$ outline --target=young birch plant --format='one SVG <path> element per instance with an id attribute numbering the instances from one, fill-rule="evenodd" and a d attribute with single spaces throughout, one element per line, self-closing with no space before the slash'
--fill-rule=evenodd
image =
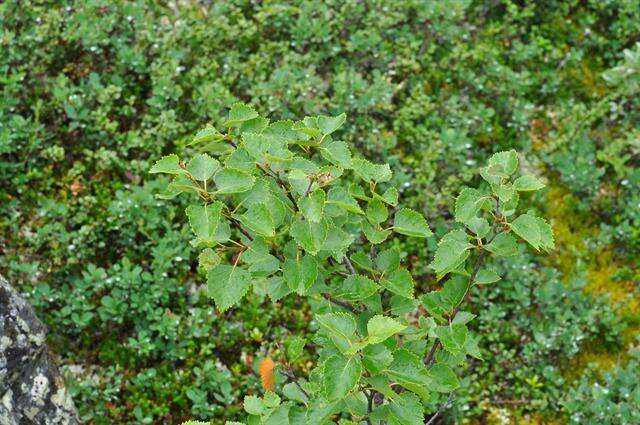
<path id="1" fill-rule="evenodd" d="M 431 264 L 441 289 L 418 295 L 411 272 L 402 265 L 399 250 L 382 246 L 393 233 L 413 238 L 427 238 L 433 235 L 422 213 L 398 206 L 398 191 L 387 183 L 393 177 L 388 164 L 375 164 L 352 153 L 347 143 L 332 137 L 345 121 L 346 115 L 307 117 L 300 121 L 269 121 L 244 103 L 232 106 L 222 132 L 209 125 L 198 133 L 190 144 L 198 153 L 185 163 L 176 154 L 161 158 L 150 172 L 174 175 L 162 197 L 168 198 L 187 192 L 197 196 L 185 212 L 194 235 L 192 246 L 201 249 L 199 264 L 207 273 L 208 293 L 221 313 L 239 304 L 252 288 L 265 293 L 275 302 L 287 296 L 308 297 L 314 313 L 316 366 L 307 377 L 297 376 L 291 366 L 306 347 L 303 337 L 288 346 L 277 370 L 283 383 L 261 396 L 245 396 L 246 424 L 321 424 L 339 421 L 343 424 L 420 424 L 433 420 L 443 409 L 425 418 L 425 407 L 451 396 L 460 383 L 455 370 L 469 356 L 481 358 L 476 339 L 466 325 L 476 316 L 460 309 L 474 287 L 499 281 L 499 272 L 488 266 L 493 258 L 519 254 L 521 239 L 537 250 L 550 251 L 554 245 L 551 228 L 545 220 L 530 213 L 517 213 L 519 193 L 541 189 L 544 185 L 532 175 L 517 176 L 518 157 L 515 151 L 497 152 L 480 172 L 485 182 L 481 188 L 463 188 L 455 202 L 455 227 L 441 238 Z"/>

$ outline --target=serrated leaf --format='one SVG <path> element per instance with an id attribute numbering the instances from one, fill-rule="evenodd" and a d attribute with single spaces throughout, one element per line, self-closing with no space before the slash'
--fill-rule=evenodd
<path id="1" fill-rule="evenodd" d="M 412 299 L 413 297 L 414 283 L 410 272 L 405 269 L 399 269 L 392 272 L 387 276 L 383 277 L 380 282 L 381 286 L 393 293 L 408 299 Z"/>
<path id="2" fill-rule="evenodd" d="M 455 202 L 455 220 L 462 223 L 466 223 L 477 216 L 478 213 L 481 209 L 487 197 L 478 190 L 470 188 L 465 188 L 460 193 Z"/>
<path id="3" fill-rule="evenodd" d="M 205 181 L 212 177 L 215 172 L 219 169 L 220 163 L 215 159 L 206 154 L 199 154 L 194 157 L 190 161 L 187 166 L 187 171 L 197 180 L 201 181 Z"/>
<path id="4" fill-rule="evenodd" d="M 545 184 L 543 183 L 533 175 L 523 175 L 515 180 L 513 184 L 514 189 L 518 191 L 536 191 L 545 187 Z"/>
<path id="5" fill-rule="evenodd" d="M 382 271 L 386 274 L 390 273 L 397 269 L 400 265 L 400 251 L 396 247 L 390 248 L 379 253 L 376 259 L 376 265 L 378 269 Z"/>
<path id="6" fill-rule="evenodd" d="M 153 174 L 158 173 L 162 173 L 175 175 L 186 174 L 186 170 L 180 167 L 178 155 L 173 154 L 163 157 L 157 161 L 155 163 L 150 170 L 149 173 Z"/>
<path id="7" fill-rule="evenodd" d="M 381 195 L 374 194 L 377 198 L 378 197 L 386 203 L 392 206 L 397 206 L 399 197 L 398 190 L 394 187 L 390 187 Z"/>
<path id="8" fill-rule="evenodd" d="M 429 385 L 431 382 L 428 371 L 420 358 L 405 349 L 399 349 L 393 353 L 394 360 L 385 371 L 390 378 L 405 388 L 417 394 L 422 398 L 426 399 L 428 396 Z"/>
<path id="9" fill-rule="evenodd" d="M 191 228 L 196 237 L 194 244 L 196 246 L 204 245 L 205 246 L 212 246 L 215 242 L 217 229 L 220 222 L 221 212 L 223 205 L 219 202 L 206 205 L 197 204 L 188 206 L 185 210 Z"/>
<path id="10" fill-rule="evenodd" d="M 363 357 L 362 359 L 365 369 L 374 374 L 378 374 L 392 363 L 393 357 L 391 351 L 383 344 L 375 344 L 373 345 L 369 345 L 363 348 L 362 353 Z"/>
<path id="11" fill-rule="evenodd" d="M 368 202 L 366 210 L 366 216 L 372 223 L 377 224 L 384 222 L 388 219 L 388 212 L 387 208 L 381 200 L 377 198 L 373 198 Z"/>
<path id="12" fill-rule="evenodd" d="M 203 143 L 207 143 L 222 139 L 223 135 L 216 129 L 211 125 L 209 124 L 202 129 L 198 131 L 190 143 L 187 144 L 187 146 Z"/>
<path id="13" fill-rule="evenodd" d="M 449 393 L 458 388 L 460 384 L 457 376 L 449 366 L 441 363 L 437 363 L 429 369 L 430 383 L 430 388 L 438 392 L 445 393 Z"/>
<path id="14" fill-rule="evenodd" d="M 438 246 L 433 261 L 430 266 L 436 271 L 437 277 L 439 279 L 448 273 L 457 269 L 466 259 L 469 255 L 469 249 L 473 246 L 468 243 L 466 233 L 462 230 L 453 230 L 443 237 Z"/>
<path id="15" fill-rule="evenodd" d="M 239 216 L 238 219 L 245 227 L 261 236 L 268 237 L 275 237 L 275 227 L 274 220 L 269 209 L 265 204 L 257 203 L 258 204 L 251 205 L 246 212 Z"/>
<path id="16" fill-rule="evenodd" d="M 295 240 L 299 246 L 312 255 L 316 255 L 320 249 L 322 249 L 327 239 L 328 226 L 324 220 L 317 223 L 313 223 L 299 217 L 292 223 L 290 231 L 291 235 Z"/>
<path id="17" fill-rule="evenodd" d="M 527 214 L 522 214 L 511 223 L 510 226 L 514 233 L 530 244 L 533 247 L 538 250 L 542 241 L 542 236 L 538 222 L 535 216 Z"/>
<path id="18" fill-rule="evenodd" d="M 361 301 L 371 296 L 376 293 L 378 289 L 378 285 L 373 281 L 367 277 L 362 275 L 351 275 L 347 277 L 336 291 L 337 296 L 348 301 Z"/>
<path id="19" fill-rule="evenodd" d="M 441 316 L 454 310 L 462 300 L 468 288 L 468 280 L 463 276 L 457 275 L 448 280 L 444 285 L 442 289 L 425 294 L 421 297 L 421 301 L 425 307 L 432 315 Z"/>
<path id="20" fill-rule="evenodd" d="M 235 266 L 221 264 L 212 269 L 208 274 L 208 290 L 209 296 L 213 298 L 219 311 L 223 312 L 239 302 L 247 292 L 251 285 L 251 274 L 245 270 Z"/>
<path id="21" fill-rule="evenodd" d="M 362 222 L 362 230 L 367 240 L 373 244 L 378 244 L 384 242 L 388 237 L 391 233 L 391 229 L 377 229 L 369 223 L 365 221 L 366 222 Z"/>
<path id="22" fill-rule="evenodd" d="M 424 425 L 424 408 L 420 400 L 416 395 L 409 392 L 403 392 L 389 401 L 389 412 L 388 421 L 389 425 Z"/>
<path id="23" fill-rule="evenodd" d="M 542 218 L 536 216 L 536 220 L 538 223 L 540 234 L 541 236 L 540 247 L 547 252 L 552 250 L 555 248 L 555 244 L 554 240 L 553 231 L 550 225 Z"/>
<path id="24" fill-rule="evenodd" d="M 211 270 L 211 269 L 219 264 L 221 260 L 218 254 L 210 248 L 206 248 L 199 254 L 198 259 L 199 267 L 207 272 Z"/>
<path id="25" fill-rule="evenodd" d="M 339 263 L 345 255 L 347 250 L 354 240 L 354 236 L 333 225 L 329 225 L 327 229 L 327 237 L 322 247 L 322 251 L 328 251 Z"/>
<path id="26" fill-rule="evenodd" d="M 286 259 L 283 266 L 283 275 L 287 283 L 291 289 L 301 295 L 304 295 L 316 280 L 318 273 L 318 265 L 315 257 L 309 255 L 305 255 L 298 259 Z"/>
<path id="27" fill-rule="evenodd" d="M 280 397 L 274 392 L 272 391 L 266 391 L 264 397 L 263 395 L 263 400 L 266 407 L 270 408 L 274 408 L 280 405 L 281 401 Z"/>
<path id="28" fill-rule="evenodd" d="M 255 177 L 246 172 L 233 168 L 223 168 L 214 175 L 214 181 L 216 185 L 218 194 L 232 194 L 245 192 L 249 190 L 253 187 L 255 181 Z"/>
<path id="29" fill-rule="evenodd" d="M 227 127 L 230 127 L 241 123 L 258 117 L 258 113 L 250 106 L 243 103 L 236 103 L 230 109 L 227 121 L 223 124 Z"/>
<path id="30" fill-rule="evenodd" d="M 487 220 L 483 218 L 477 217 L 473 217 L 466 222 L 465 225 L 469 230 L 475 234 L 480 238 L 483 238 L 487 236 L 490 230 L 490 226 Z"/>
<path id="31" fill-rule="evenodd" d="M 489 245 L 485 245 L 485 249 L 499 256 L 512 256 L 517 254 L 518 250 L 517 243 L 515 239 L 510 233 L 502 232 L 495 237 Z"/>
<path id="32" fill-rule="evenodd" d="M 325 135 L 331 134 L 337 130 L 343 125 L 346 120 L 346 115 L 347 114 L 343 113 L 335 117 L 327 116 L 318 116 L 317 121 L 318 126 L 321 131 Z"/>
<path id="33" fill-rule="evenodd" d="M 350 351 L 357 342 L 358 338 L 356 334 L 356 323 L 354 319 L 351 315 L 344 313 L 327 313 L 327 314 L 316 315 L 316 320 L 322 329 L 323 333 L 327 335 L 340 351 L 344 353 Z"/>
<path id="34" fill-rule="evenodd" d="M 376 315 L 370 319 L 367 324 L 367 336 L 366 340 L 368 344 L 375 344 L 383 342 L 388 338 L 404 330 L 406 326 L 392 318 L 379 315 Z"/>
<path id="35" fill-rule="evenodd" d="M 377 183 L 389 181 L 392 175 L 390 168 L 388 164 L 374 164 L 367 160 L 362 158 L 352 159 L 351 167 L 356 175 L 368 182 L 372 182 Z"/>
<path id="36" fill-rule="evenodd" d="M 285 342 L 286 354 L 288 362 L 294 362 L 298 360 L 302 356 L 304 348 L 306 344 L 306 339 L 298 335 L 288 338 Z"/>
<path id="37" fill-rule="evenodd" d="M 249 395 L 244 398 L 243 406 L 246 412 L 252 415 L 261 415 L 266 412 L 267 409 L 263 401 L 258 396 Z"/>
<path id="38" fill-rule="evenodd" d="M 436 334 L 442 344 L 444 349 L 450 353 L 455 357 L 464 354 L 464 350 L 465 342 L 467 337 L 468 331 L 465 325 L 452 325 L 446 326 L 440 326 L 435 329 Z"/>
<path id="39" fill-rule="evenodd" d="M 499 152 L 494 154 L 489 158 L 488 165 L 490 169 L 494 169 L 498 172 L 502 174 L 511 175 L 517 170 L 518 166 L 518 158 L 516 150 L 510 150 L 508 151 Z"/>
<path id="40" fill-rule="evenodd" d="M 348 146 L 346 142 L 340 141 L 332 141 L 325 144 L 320 147 L 320 153 L 325 159 L 333 164 L 346 169 L 350 168 L 352 160 L 351 157 L 351 153 Z"/>
<path id="41" fill-rule="evenodd" d="M 323 383 L 324 395 L 329 401 L 341 399 L 356 388 L 362 374 L 362 364 L 357 356 L 345 357 L 336 354 L 328 358 L 324 364 Z"/>
<path id="42" fill-rule="evenodd" d="M 364 213 L 356 201 L 347 190 L 339 186 L 334 186 L 328 191 L 326 203 L 332 205 L 334 205 L 346 211 L 357 214 L 364 214 Z"/>
<path id="43" fill-rule="evenodd" d="M 495 271 L 491 269 L 486 268 L 478 271 L 473 284 L 488 284 L 496 282 L 500 280 L 501 278 Z"/>
<path id="44" fill-rule="evenodd" d="M 433 234 L 423 216 L 417 212 L 407 208 L 404 208 L 397 211 L 395 215 L 393 228 L 395 232 L 409 236 L 427 238 Z"/>
<path id="45" fill-rule="evenodd" d="M 321 189 L 317 189 L 306 197 L 302 198 L 298 203 L 300 211 L 307 220 L 314 223 L 320 222 L 323 216 L 324 206 L 326 198 L 325 192 Z"/>

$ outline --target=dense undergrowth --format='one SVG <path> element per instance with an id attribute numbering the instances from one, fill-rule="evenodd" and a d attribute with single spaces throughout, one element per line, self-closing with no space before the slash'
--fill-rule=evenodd
<path id="1" fill-rule="evenodd" d="M 154 198 L 165 182 L 145 173 L 156 158 L 183 146 L 206 122 L 217 125 L 230 105 L 241 99 L 275 120 L 346 111 L 350 120 L 338 135 L 359 148 L 371 160 L 390 163 L 405 204 L 424 213 L 439 239 L 453 222 L 449 202 L 464 184 L 473 185 L 477 169 L 493 152 L 513 148 L 526 153 L 521 168 L 542 178 L 548 187 L 531 199 L 529 207 L 551 218 L 558 248 L 547 259 L 524 255 L 504 262 L 507 276 L 472 298 L 471 310 L 482 311 L 475 326 L 485 361 L 474 361 L 462 372 L 462 386 L 443 419 L 465 423 L 634 423 L 640 407 L 637 341 L 640 325 L 638 254 L 640 247 L 640 46 L 640 10 L 636 0 L 513 2 L 507 1 L 297 2 L 132 2 L 92 1 L 51 3 L 12 1 L 0 3 L 0 250 L 0 271 L 29 297 L 51 329 L 49 342 L 59 357 L 83 419 L 90 423 L 175 423 L 190 417 L 219 421 L 239 417 L 243 394 L 261 391 L 255 367 L 266 354 L 277 359 L 290 337 L 311 327 L 309 309 L 288 299 L 274 304 L 262 292 L 251 295 L 242 305 L 223 314 L 212 314 L 210 301 L 198 291 L 197 253 L 189 247 L 182 205 Z M 423 258 L 435 249 L 436 239 L 394 241 L 425 292 L 436 283 Z M 306 356 L 295 367 L 307 372 L 312 365 Z"/>

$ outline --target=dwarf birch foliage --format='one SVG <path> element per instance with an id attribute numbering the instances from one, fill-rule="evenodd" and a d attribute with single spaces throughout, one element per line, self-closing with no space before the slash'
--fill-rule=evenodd
<path id="1" fill-rule="evenodd" d="M 517 213 L 520 193 L 538 190 L 545 185 L 533 175 L 518 176 L 518 157 L 515 151 L 496 152 L 479 172 L 485 182 L 478 188 L 463 188 L 453 206 L 455 221 L 450 231 L 442 237 L 429 263 L 437 278 L 434 291 L 421 294 L 410 271 L 401 264 L 399 251 L 383 247 L 391 236 L 428 239 L 434 234 L 422 213 L 399 206 L 398 191 L 387 183 L 393 177 L 388 164 L 375 164 L 353 152 L 347 143 L 334 138 L 346 120 L 346 115 L 307 117 L 300 121 L 268 121 L 246 104 L 235 104 L 221 130 L 207 126 L 194 137 L 188 147 L 198 152 L 190 158 L 180 158 L 174 154 L 159 159 L 150 172 L 173 176 L 161 198 L 169 198 L 185 193 L 194 199 L 185 212 L 193 233 L 193 245 L 201 250 L 200 267 L 207 271 L 207 288 L 216 310 L 223 312 L 241 303 L 255 288 L 266 292 L 274 302 L 286 297 L 310 297 L 314 306 L 316 368 L 307 376 L 296 375 L 291 365 L 306 348 L 302 337 L 286 350 L 288 358 L 279 359 L 282 385 L 260 396 L 246 396 L 244 403 L 248 424 L 321 424 L 340 419 L 345 423 L 422 424 L 425 420 L 425 403 L 444 399 L 460 385 L 455 369 L 469 356 L 479 358 L 478 339 L 466 327 L 475 316 L 459 309 L 474 287 L 500 281 L 500 272 L 489 266 L 492 258 L 518 254 L 524 241 L 540 252 L 554 249 L 552 230 L 546 221 L 530 212 Z"/>

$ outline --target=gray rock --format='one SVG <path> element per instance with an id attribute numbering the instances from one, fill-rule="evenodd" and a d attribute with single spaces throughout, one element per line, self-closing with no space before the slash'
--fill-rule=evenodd
<path id="1" fill-rule="evenodd" d="M 79 423 L 75 407 L 53 360 L 48 352 L 45 340 L 46 328 L 37 318 L 29 304 L 9 284 L 4 278 L 0 275 L 0 425 L 70 425 Z"/>

